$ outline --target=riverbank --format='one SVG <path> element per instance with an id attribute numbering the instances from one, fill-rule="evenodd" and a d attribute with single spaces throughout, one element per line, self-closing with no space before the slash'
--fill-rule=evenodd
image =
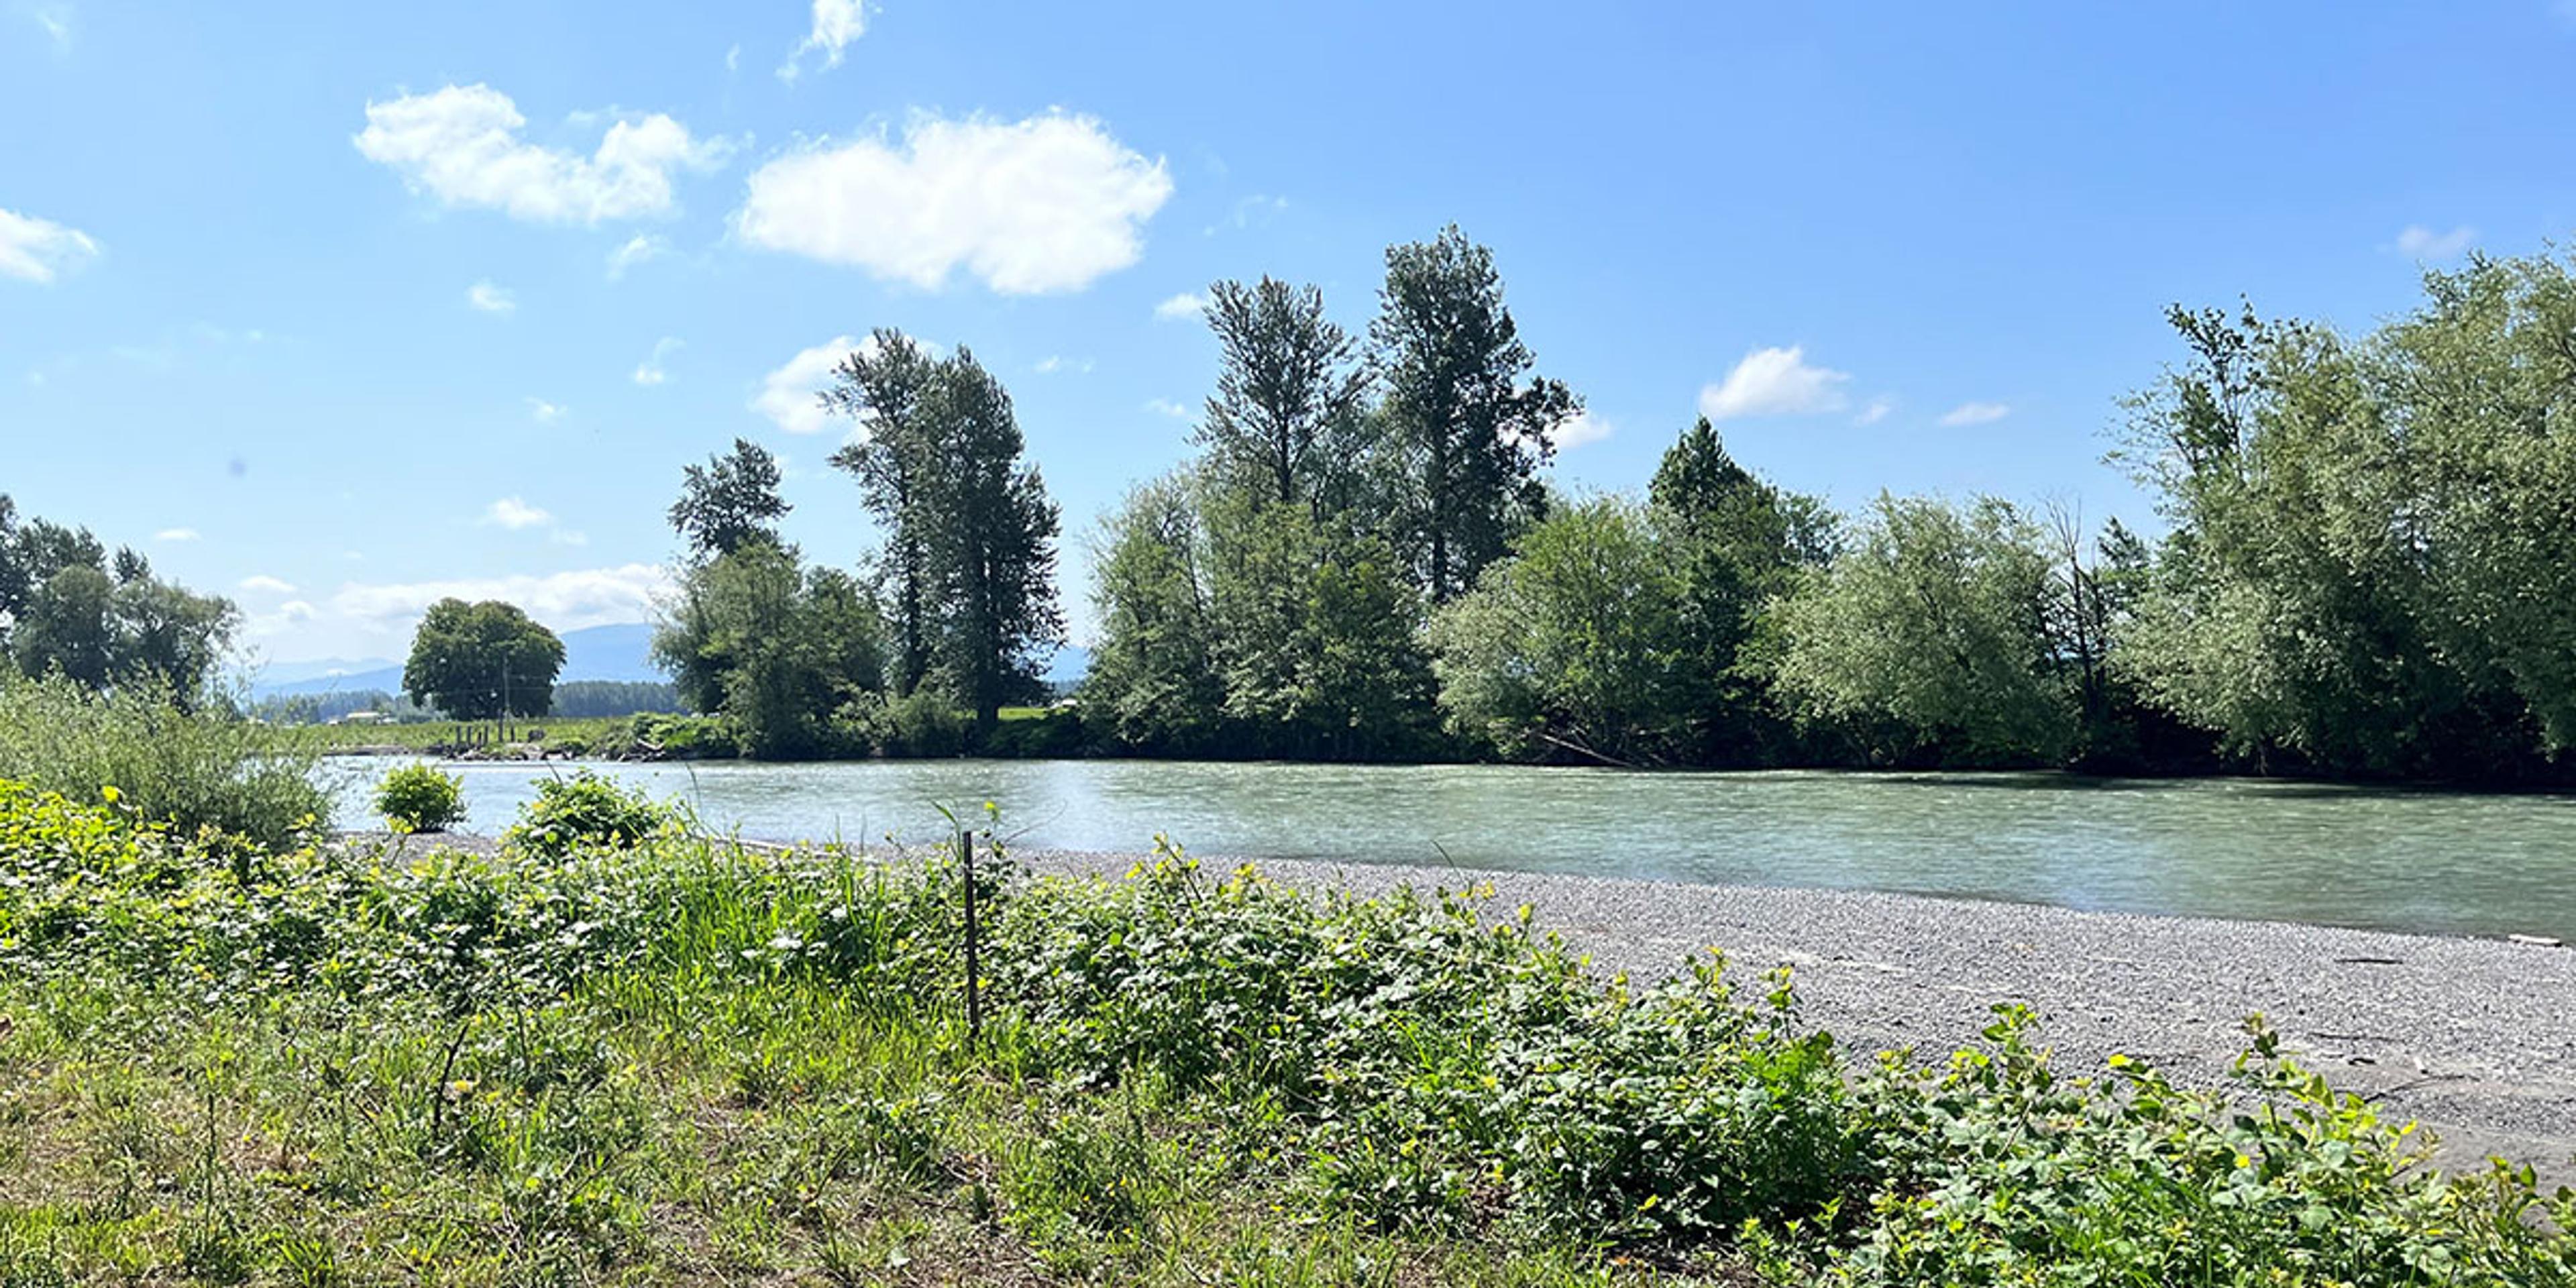
<path id="1" fill-rule="evenodd" d="M 2111 914 L 2033 905 L 1870 892 L 1665 882 L 1447 868 L 1262 860 L 1258 871 L 1298 888 L 1374 894 L 1409 885 L 1419 890 L 1490 888 L 1494 916 L 1528 904 L 1539 929 L 1558 931 L 1601 972 L 1648 980 L 1674 973 L 1691 954 L 1722 947 L 1739 981 L 1784 964 L 1794 971 L 1802 1018 L 1854 1053 L 1910 1048 L 1931 1062 L 1978 1041 L 1997 1004 L 2018 1003 L 2034 1009 L 2064 1074 L 2090 1077 L 2115 1053 L 2148 1062 L 2188 1085 L 2218 1086 L 2245 1045 L 2244 1018 L 2263 1013 L 2299 1060 L 2397 1120 L 2419 1119 L 2441 1139 L 2443 1166 L 2474 1169 L 2491 1153 L 2530 1165 L 2557 1182 L 2576 1183 L 2576 949 L 2469 938 L 2385 933 L 2273 922 Z M 1017 856 L 1036 873 L 1118 876 L 1141 860 L 1133 854 L 1035 850 Z M 484 837 L 412 838 L 407 845 L 489 849 Z M 1212 869 L 1233 862 L 1202 855 Z"/>

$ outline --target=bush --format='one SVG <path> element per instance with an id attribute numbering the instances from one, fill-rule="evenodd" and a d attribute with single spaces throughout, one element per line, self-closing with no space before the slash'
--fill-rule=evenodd
<path id="1" fill-rule="evenodd" d="M 438 832 L 466 818 L 461 780 L 426 763 L 416 763 L 394 769 L 381 783 L 375 797 L 376 809 L 397 832 Z"/>
<path id="2" fill-rule="evenodd" d="M 99 695 L 59 676 L 35 681 L 0 673 L 0 775 L 78 801 L 97 800 L 103 787 L 116 787 L 124 808 L 188 834 L 207 828 L 278 848 L 325 824 L 331 813 L 329 796 L 316 780 L 320 762 L 309 744 L 224 711 L 184 711 L 166 689 L 140 683 Z"/>
<path id="3" fill-rule="evenodd" d="M 560 858 L 582 849 L 627 849 L 659 836 L 678 835 L 682 820 L 676 807 L 656 802 L 639 791 L 631 792 L 593 771 L 582 769 L 568 777 L 546 779 L 537 784 L 537 798 L 522 809 L 520 821 L 505 832 L 505 841 L 524 852 L 541 857 Z"/>
<path id="4" fill-rule="evenodd" d="M 627 751 L 654 759 L 727 759 L 742 755 L 742 739 L 738 725 L 731 718 L 719 715 L 684 716 L 646 713 L 634 716 L 627 724 Z"/>
<path id="5" fill-rule="evenodd" d="M 963 753 L 968 727 L 967 717 L 946 700 L 924 687 L 897 699 L 872 694 L 844 706 L 835 718 L 845 740 L 871 749 L 878 755 L 900 758 L 949 758 Z"/>

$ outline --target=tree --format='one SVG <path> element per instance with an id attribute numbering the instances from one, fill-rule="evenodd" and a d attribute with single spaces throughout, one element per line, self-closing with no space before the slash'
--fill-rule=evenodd
<path id="1" fill-rule="evenodd" d="M 1221 348 L 1217 392 L 1207 400 L 1205 418 L 1195 436 L 1215 471 L 1280 503 L 1304 503 L 1322 510 L 1349 491 L 1345 481 L 1362 458 L 1363 402 L 1371 377 L 1358 361 L 1356 340 L 1324 315 L 1321 292 L 1313 286 L 1297 288 L 1266 276 L 1255 286 L 1224 280 L 1212 285 L 1205 317 Z"/>
<path id="2" fill-rule="evenodd" d="M 1504 552 L 1514 524 L 1543 512 L 1546 498 L 1534 475 L 1552 454 L 1554 430 L 1581 409 L 1579 400 L 1560 382 L 1525 377 L 1535 360 L 1519 338 L 1488 249 L 1471 243 L 1453 225 L 1432 241 L 1391 247 L 1372 338 L 1387 389 L 1386 415 L 1406 472 L 1400 528 L 1419 561 L 1422 584 L 1434 604 L 1445 603 Z"/>
<path id="3" fill-rule="evenodd" d="M 919 479 L 907 517 L 919 526 L 928 585 L 941 597 L 934 657 L 961 705 L 974 713 L 978 735 L 991 732 L 1004 701 L 1034 689 L 1034 652 L 1061 638 L 1062 620 L 1053 583 L 1059 516 L 1036 467 L 1023 463 L 1024 442 L 1006 390 L 962 347 L 939 365 L 917 411 L 937 446 L 936 466 Z"/>
<path id="4" fill-rule="evenodd" d="M 14 503 L 0 494 L 0 651 L 20 670 L 35 677 L 59 673 L 94 691 L 136 683 L 163 690 L 183 709 L 198 704 L 239 619 L 235 607 L 223 598 L 199 595 L 154 576 L 148 561 L 130 548 L 119 548 L 112 557 L 92 533 L 33 518 L 20 524 Z"/>
<path id="5" fill-rule="evenodd" d="M 1187 475 L 1142 484 L 1105 522 L 1095 563 L 1094 600 L 1100 615 L 1100 636 L 1080 692 L 1087 722 L 1094 719 L 1124 747 L 1169 753 L 1216 750 L 1226 691 L 1216 665 L 1215 627 L 1203 570 L 1205 537 Z"/>
<path id="6" fill-rule="evenodd" d="M 553 684 L 565 660 L 561 639 L 515 606 L 501 601 L 468 602 L 448 597 L 431 605 L 417 630 L 403 676 L 404 691 L 418 704 L 434 707 L 454 718 L 468 721 L 545 715 L 551 707 Z"/>
<path id="7" fill-rule="evenodd" d="M 821 395 L 825 409 L 856 421 L 859 435 L 832 455 L 829 463 L 856 478 L 865 504 L 888 532 L 882 567 L 892 586 L 895 645 L 891 682 L 897 696 L 908 695 L 921 683 L 932 663 L 929 547 L 937 517 L 921 508 L 927 486 L 941 459 L 940 430 L 921 413 L 927 393 L 942 377 L 942 364 L 901 331 L 881 328 L 834 370 L 835 384 Z"/>
<path id="8" fill-rule="evenodd" d="M 1227 494 L 1208 502 L 1210 605 L 1215 624 L 1215 661 L 1225 686 L 1224 710 L 1244 749 L 1284 755 L 1365 758 L 1401 753 L 1419 743 L 1432 689 L 1428 663 L 1420 647 L 1418 600 L 1392 547 L 1384 538 L 1329 518 L 1318 520 L 1307 506 Z"/>
<path id="9" fill-rule="evenodd" d="M 2065 755 L 2076 732 L 2076 703 L 2059 642 L 2051 638 L 2047 616 L 2052 562 L 2039 527 L 2008 502 L 1983 497 L 1962 510 L 1933 499 L 1881 495 L 1848 551 L 1781 605 L 1779 627 L 1785 640 L 1776 675 L 1783 697 L 1805 718 L 1841 729 L 1874 759 L 1984 765 L 2055 763 Z"/>
<path id="10" fill-rule="evenodd" d="M 1711 678 L 1695 671 L 1687 634 L 1682 568 L 1648 516 L 1632 503 L 1606 498 L 1560 509 L 1522 533 L 1512 555 L 1486 568 L 1474 590 L 1439 610 L 1430 625 L 1442 706 L 1454 726 L 1515 756 L 1569 757 L 1611 764 L 1662 763 L 1691 748 L 1691 692 Z"/>
<path id="11" fill-rule="evenodd" d="M 1692 760 L 1745 765 L 1776 759 L 1786 738 L 1755 650 L 1766 608 L 1831 559 L 1835 518 L 1820 500 L 1774 488 L 1734 462 L 1710 422 L 1703 416 L 1668 449 L 1651 483 L 1648 515 L 1678 582 L 1680 647 L 1695 681 L 1676 698 L 1675 712 L 1691 728 Z"/>
<path id="12" fill-rule="evenodd" d="M 777 544 L 776 522 L 791 508 L 778 493 L 782 474 L 775 457 L 764 448 L 738 437 L 730 455 L 712 455 L 705 466 L 686 465 L 682 495 L 669 510 L 669 521 L 698 558 L 728 555 L 754 540 Z"/>
<path id="13" fill-rule="evenodd" d="M 687 570 L 652 643 L 653 654 L 692 708 L 733 717 L 746 749 L 755 756 L 778 759 L 807 758 L 855 749 L 834 718 L 847 706 L 882 687 L 883 627 L 874 599 L 856 580 L 840 570 L 802 567 L 794 553 L 769 542 L 755 541 Z"/>

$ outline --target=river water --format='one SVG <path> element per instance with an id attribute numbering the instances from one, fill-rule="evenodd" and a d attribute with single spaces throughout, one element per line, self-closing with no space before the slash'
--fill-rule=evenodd
<path id="1" fill-rule="evenodd" d="M 1201 857 L 1310 858 L 1616 876 L 1677 881 L 1852 888 L 2042 903 L 2094 910 L 2261 919 L 2459 934 L 2541 933 L 2576 941 L 2576 798 L 2378 790 L 2239 779 L 2093 780 L 2046 774 L 1656 773 L 1501 766 L 1360 766 L 1140 761 L 964 761 L 595 765 L 604 773 L 692 805 L 706 826 L 752 838 L 923 842 L 941 833 L 940 804 L 978 818 L 989 800 L 1021 847 L 1143 852 L 1163 833 Z M 555 766 L 459 763 L 474 832 L 498 833 Z M 342 792 L 341 825 L 363 828 L 372 779 L 399 761 L 358 766 Z"/>

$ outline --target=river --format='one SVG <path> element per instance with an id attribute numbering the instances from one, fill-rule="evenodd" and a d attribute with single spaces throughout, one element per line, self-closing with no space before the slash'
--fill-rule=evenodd
<path id="1" fill-rule="evenodd" d="M 965 761 L 782 764 L 723 763 L 594 766 L 609 775 L 691 804 L 708 827 L 753 838 L 924 842 L 940 833 L 939 804 L 979 817 L 986 800 L 1000 806 L 1002 832 L 1025 848 L 1142 852 L 1160 832 L 1202 857 L 1315 858 L 1743 884 L 1853 888 L 2049 904 L 2090 910 L 2261 919 L 2453 934 L 2539 933 L 2576 941 L 2576 798 L 2382 790 L 2243 779 L 2093 780 L 2050 774 L 1672 773 L 1496 766 L 1362 766 L 1141 761 Z M 555 766 L 471 763 L 447 766 L 464 780 L 472 831 L 497 834 Z M 359 766 L 341 792 L 341 825 L 367 827 L 365 798 L 387 761 Z"/>

